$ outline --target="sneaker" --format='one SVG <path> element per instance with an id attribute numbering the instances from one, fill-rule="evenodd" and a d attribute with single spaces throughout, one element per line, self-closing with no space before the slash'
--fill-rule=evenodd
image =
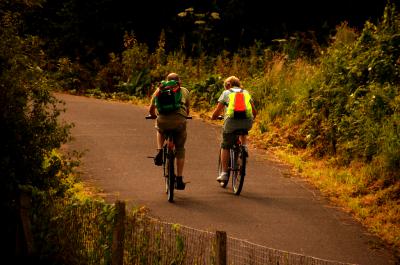
<path id="1" fill-rule="evenodd" d="M 183 181 L 183 177 L 181 176 L 177 176 L 176 179 L 176 189 L 179 190 L 183 190 L 185 189 L 185 185 L 186 185 Z"/>
<path id="2" fill-rule="evenodd" d="M 228 174 L 227 172 L 223 172 L 217 177 L 217 181 L 220 182 L 224 182 L 228 180 Z"/>
<path id="3" fill-rule="evenodd" d="M 159 149 L 157 154 L 154 159 L 154 164 L 158 166 L 161 166 L 163 163 L 163 158 L 162 149 Z"/>

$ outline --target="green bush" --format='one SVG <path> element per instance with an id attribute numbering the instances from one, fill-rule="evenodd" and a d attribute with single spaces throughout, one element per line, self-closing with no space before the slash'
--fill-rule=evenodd
<path id="1" fill-rule="evenodd" d="M 126 49 L 122 55 L 122 69 L 123 73 L 122 77 L 123 81 L 119 86 L 119 91 L 124 92 L 130 95 L 134 95 L 141 96 L 148 95 L 151 85 L 150 71 L 151 67 L 151 63 L 147 45 L 140 43 L 138 43 L 135 37 L 127 34 L 125 36 L 125 45 Z"/>
<path id="2" fill-rule="evenodd" d="M 199 110 L 202 109 L 209 109 L 215 105 L 220 95 L 224 89 L 223 84 L 223 79 L 219 76 L 211 75 L 205 80 L 201 82 L 197 83 L 191 85 L 191 97 L 192 107 Z"/>
<path id="3" fill-rule="evenodd" d="M 303 125 L 303 132 L 309 136 L 308 144 L 317 149 L 319 154 L 323 155 L 328 153 L 342 157 L 344 164 L 356 160 L 370 162 L 376 157 L 383 157 L 388 171 L 393 172 L 399 171 L 400 167 L 398 156 L 398 152 L 388 146 L 397 146 L 396 136 L 398 138 L 399 113 L 398 102 L 400 81 L 400 17 L 396 11 L 394 5 L 387 5 L 384 15 L 380 24 L 376 26 L 369 22 L 365 24 L 364 29 L 358 37 L 354 38 L 354 32 L 343 26 L 339 28 L 336 40 L 328 49 L 325 55 L 321 57 L 321 83 L 318 89 L 311 91 L 309 95 L 311 111 L 307 120 Z M 344 41 L 341 37 L 346 36 Z"/>
<path id="4" fill-rule="evenodd" d="M 61 197 L 66 191 L 63 181 L 58 175 L 63 168 L 61 159 L 53 154 L 53 150 L 58 148 L 69 139 L 69 130 L 71 126 L 67 124 L 61 124 L 58 119 L 62 108 L 61 102 L 54 97 L 51 91 L 56 85 L 44 69 L 47 63 L 45 55 L 41 48 L 41 41 L 34 36 L 22 37 L 18 34 L 19 19 L 18 14 L 10 13 L 2 13 L 0 29 L 0 120 L 2 135 L 0 142 L 0 185 L 1 209 L 3 216 L 4 232 L 3 239 L 11 249 L 2 250 L 11 255 L 15 253 L 14 247 L 16 231 L 19 195 L 22 189 L 27 190 L 36 190 L 40 192 L 51 193 Z"/>

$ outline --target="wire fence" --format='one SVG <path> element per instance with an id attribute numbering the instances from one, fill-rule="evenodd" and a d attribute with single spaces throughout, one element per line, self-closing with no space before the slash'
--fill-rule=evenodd
<path id="1" fill-rule="evenodd" d="M 246 264 L 249 265 L 256 265 L 260 264 L 269 265 L 337 265 L 341 264 L 343 265 L 347 265 L 350 263 L 343 263 L 335 261 L 325 260 L 312 257 L 270 248 L 239 239 L 230 237 L 228 237 L 228 249 L 227 254 L 228 260 L 227 264 L 238 265 Z"/>
<path id="2" fill-rule="evenodd" d="M 132 218 L 127 218 L 125 238 L 125 247 L 124 264 L 215 264 L 215 233 L 197 230 L 192 228 L 164 222 L 145 216 L 137 218 L 137 216 Z"/>
<path id="3" fill-rule="evenodd" d="M 101 202 L 87 201 L 83 203 L 66 204 L 62 203 L 54 203 L 50 206 L 43 207 L 38 204 L 32 207 L 31 221 L 34 238 L 36 254 L 43 258 L 49 259 L 60 265 L 65 264 L 105 264 L 119 265 L 138 264 L 187 264 L 194 265 L 198 264 L 211 265 L 215 264 L 254 265 L 343 265 L 348 263 L 325 260 L 270 248 L 239 239 L 230 237 L 223 233 L 204 231 L 176 224 L 164 222 L 151 217 L 141 209 L 137 209 L 125 214 L 125 203 L 118 202 L 114 205 L 108 205 Z M 118 203 L 122 207 L 116 207 Z M 116 253 L 120 253 L 119 259 Z"/>

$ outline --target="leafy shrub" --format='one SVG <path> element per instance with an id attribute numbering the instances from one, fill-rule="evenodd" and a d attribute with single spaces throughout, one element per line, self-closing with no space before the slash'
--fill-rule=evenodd
<path id="1" fill-rule="evenodd" d="M 122 81 L 122 73 L 123 69 L 120 57 L 112 52 L 109 56 L 109 62 L 103 67 L 98 72 L 95 79 L 95 87 L 102 91 L 106 93 L 111 93 L 120 91 L 119 86 Z"/>
<path id="2" fill-rule="evenodd" d="M 223 90 L 224 90 L 222 77 L 212 75 L 202 82 L 193 84 L 191 87 L 191 97 L 192 107 L 196 109 L 209 109 L 216 104 L 219 97 Z"/>
<path id="3" fill-rule="evenodd" d="M 127 49 L 123 52 L 122 57 L 123 75 L 122 75 L 124 82 L 120 83 L 119 90 L 127 93 L 130 95 L 148 95 L 151 84 L 151 80 L 149 75 L 151 66 L 150 57 L 147 45 L 137 42 L 136 38 L 132 35 L 126 34 L 124 40 L 125 46 Z"/>
<path id="4" fill-rule="evenodd" d="M 374 158 L 383 156 L 388 169 L 392 172 L 400 169 L 398 154 L 389 146 L 397 146 L 395 139 L 399 136 L 397 126 L 399 122 L 398 117 L 399 110 L 397 104 L 399 95 L 400 75 L 400 18 L 393 5 L 388 4 L 381 22 L 378 27 L 367 21 L 361 34 L 355 38 L 354 31 L 349 30 L 344 24 L 339 28 L 336 40 L 328 49 L 325 55 L 321 57 L 321 83 L 318 89 L 309 92 L 311 110 L 307 120 L 303 125 L 303 132 L 308 135 L 308 144 L 316 148 L 321 155 L 329 153 L 341 156 L 345 164 L 355 160 L 362 160 L 370 163 Z M 346 36 L 345 40 L 339 36 Z"/>
<path id="5" fill-rule="evenodd" d="M 4 216 L 3 223 L 5 231 L 4 238 L 5 242 L 9 242 L 8 248 L 3 250 L 10 255 L 14 254 L 15 238 L 16 232 L 18 199 L 22 188 L 32 190 L 64 196 L 66 189 L 58 175 L 62 168 L 60 159 L 51 152 L 58 148 L 69 139 L 69 133 L 70 125 L 60 123 L 58 118 L 62 109 L 61 102 L 54 97 L 51 91 L 56 85 L 50 77 L 43 70 L 47 63 L 44 53 L 41 49 L 41 41 L 35 37 L 21 37 L 18 33 L 18 15 L 11 13 L 3 13 L 0 22 L 0 123 L 2 130 L 2 136 L 0 140 L 0 183 L 1 209 Z"/>
<path id="6" fill-rule="evenodd" d="M 53 77 L 58 83 L 59 88 L 64 91 L 73 91 L 76 93 L 81 94 L 85 92 L 85 90 L 93 86 L 93 80 L 92 73 L 88 69 L 88 68 L 80 64 L 79 61 L 73 62 L 68 58 L 64 57 L 59 59 L 58 58 L 57 67 Z"/>

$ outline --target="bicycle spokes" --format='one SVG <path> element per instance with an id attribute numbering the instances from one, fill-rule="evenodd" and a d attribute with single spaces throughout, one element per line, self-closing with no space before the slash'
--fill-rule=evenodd
<path id="1" fill-rule="evenodd" d="M 229 150 L 228 177 L 227 181 L 221 181 L 220 184 L 224 189 L 227 185 L 230 177 L 232 178 L 232 190 L 235 195 L 239 195 L 242 189 L 246 172 L 246 152 L 244 148 L 240 144 L 239 146 L 235 146 Z M 221 151 L 220 151 L 218 163 L 218 175 L 221 175 L 222 171 Z"/>
<path id="2" fill-rule="evenodd" d="M 233 168 L 235 169 L 232 173 L 232 185 L 233 191 L 235 195 L 239 195 L 242 189 L 244 181 L 246 166 L 246 159 L 245 150 L 241 147 L 236 153 L 234 164 Z"/>

